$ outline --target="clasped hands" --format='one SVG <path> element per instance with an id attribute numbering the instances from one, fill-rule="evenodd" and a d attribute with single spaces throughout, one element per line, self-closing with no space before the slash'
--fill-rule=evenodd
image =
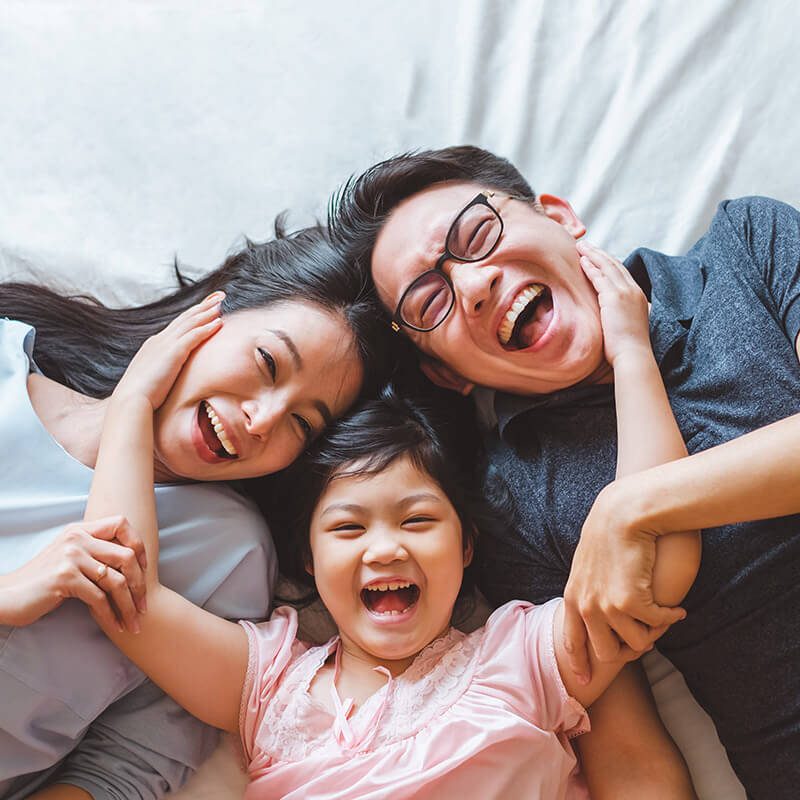
<path id="1" fill-rule="evenodd" d="M 653 576 L 656 554 L 656 540 L 660 532 L 647 530 L 636 522 L 636 514 L 630 510 L 635 506 L 636 475 L 612 482 L 601 491 L 585 520 L 565 591 L 564 644 L 571 668 L 580 683 L 588 683 L 591 677 L 589 646 L 598 661 L 607 662 L 625 656 L 631 661 L 651 649 L 654 643 L 672 624 L 685 618 L 684 608 L 660 606 L 655 601 L 653 593 Z"/>
<path id="2" fill-rule="evenodd" d="M 120 631 L 139 632 L 138 615 L 146 612 L 145 583 L 146 554 L 142 542 L 124 517 L 116 516 L 96 520 L 70 523 L 36 556 L 16 570 L 0 576 L 0 623 L 17 626 L 28 625 L 59 606 L 66 598 L 77 598 L 84 602 L 98 619 Z"/>

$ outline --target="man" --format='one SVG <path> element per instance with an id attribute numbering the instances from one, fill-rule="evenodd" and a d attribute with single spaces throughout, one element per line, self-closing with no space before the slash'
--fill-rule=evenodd
<path id="1" fill-rule="evenodd" d="M 330 222 L 358 265 L 369 272 L 394 329 L 409 337 L 419 350 L 422 369 L 434 383 L 468 394 L 476 385 L 498 390 L 491 403 L 498 424 L 489 441 L 491 456 L 515 498 L 520 525 L 504 539 L 480 542 L 484 590 L 492 603 L 518 597 L 538 602 L 565 592 L 568 611 L 566 643 L 577 675 L 587 674 L 586 638 L 602 660 L 614 654 L 622 641 L 640 650 L 649 643 L 650 627 L 678 621 L 681 611 L 654 606 L 650 586 L 656 536 L 675 531 L 703 528 L 703 564 L 684 606 L 689 615 L 661 638 L 659 648 L 681 670 L 695 696 L 712 717 L 735 770 L 752 797 L 796 798 L 800 764 L 800 590 L 796 579 L 800 548 L 800 344 L 800 213 L 765 197 L 723 202 L 707 234 L 685 256 L 675 258 L 640 248 L 625 263 L 650 300 L 651 343 L 690 457 L 613 482 L 616 442 L 612 372 L 605 361 L 597 296 L 580 268 L 579 257 L 599 251 L 576 241 L 586 230 L 568 202 L 542 193 L 538 198 L 512 164 L 474 147 L 458 147 L 397 157 L 372 168 L 341 191 Z M 607 697 L 593 711 L 594 737 L 605 738 Z M 617 731 L 602 746 L 614 747 Z"/>

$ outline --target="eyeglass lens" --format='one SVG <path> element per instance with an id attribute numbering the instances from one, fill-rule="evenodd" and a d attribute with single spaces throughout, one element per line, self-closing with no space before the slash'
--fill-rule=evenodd
<path id="1" fill-rule="evenodd" d="M 448 253 L 457 260 L 467 262 L 481 260 L 496 246 L 503 225 L 494 209 L 484 203 L 475 203 L 463 210 L 455 220 L 448 234 L 446 245 Z M 431 271 L 422 275 L 411 284 L 404 298 L 400 312 L 402 320 L 416 329 L 429 330 L 435 327 L 446 317 L 453 305 L 453 291 L 444 274 L 438 271 Z"/>

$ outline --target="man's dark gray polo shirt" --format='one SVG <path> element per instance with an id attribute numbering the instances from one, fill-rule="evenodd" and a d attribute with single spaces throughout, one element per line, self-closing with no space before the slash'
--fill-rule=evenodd
<path id="1" fill-rule="evenodd" d="M 800 411 L 800 367 L 794 345 L 800 325 L 800 213 L 785 204 L 753 196 L 721 204 L 707 234 L 682 258 L 643 249 L 635 250 L 625 263 L 651 301 L 651 340 L 675 416 L 691 453 L 703 450 Z M 673 627 L 659 642 L 659 648 L 682 671 L 694 695 L 712 717 L 735 770 L 753 798 L 800 798 L 800 517 L 794 516 L 714 528 L 703 532 L 703 553 L 700 573 L 684 604 L 689 618 Z M 563 592 L 582 524 L 598 492 L 614 478 L 617 438 L 612 384 L 569 389 L 545 396 L 525 397 L 498 394 L 494 402 L 499 426 L 490 438 L 491 459 L 504 478 L 515 500 L 520 529 L 501 540 L 479 540 L 482 589 L 495 604 L 515 597 L 540 603 Z M 775 453 L 777 458 L 800 455 Z"/>

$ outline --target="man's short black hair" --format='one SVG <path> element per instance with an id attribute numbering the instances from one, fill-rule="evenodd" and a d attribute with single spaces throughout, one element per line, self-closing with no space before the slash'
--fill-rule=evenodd
<path id="1" fill-rule="evenodd" d="M 388 216 L 405 199 L 435 184 L 450 181 L 472 182 L 506 193 L 536 199 L 533 190 L 517 169 L 507 160 L 477 147 L 464 145 L 402 154 L 376 164 L 357 177 L 351 177 L 332 198 L 329 209 L 329 227 L 333 240 L 344 249 L 346 257 L 361 271 L 365 280 L 370 280 L 370 265 L 375 242 Z"/>

